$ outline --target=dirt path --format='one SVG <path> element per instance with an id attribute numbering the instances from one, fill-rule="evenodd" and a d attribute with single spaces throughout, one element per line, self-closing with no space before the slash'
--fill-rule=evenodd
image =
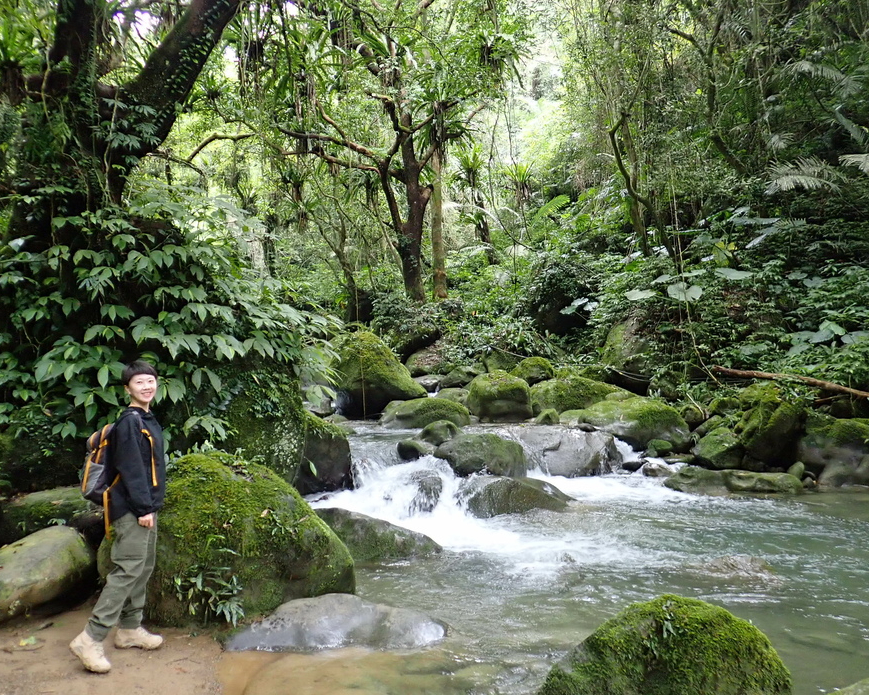
<path id="1" fill-rule="evenodd" d="M 221 654 L 221 647 L 209 635 L 191 635 L 189 631 L 177 629 L 159 630 L 166 640 L 159 650 L 147 653 L 137 649 L 117 650 L 112 646 L 111 635 L 106 642 L 106 654 L 114 668 L 106 675 L 86 672 L 67 646 L 86 624 L 94 599 L 80 607 L 51 617 L 29 617 L 0 625 L 0 695 L 220 695 L 222 690 L 217 678 L 217 663 Z"/>

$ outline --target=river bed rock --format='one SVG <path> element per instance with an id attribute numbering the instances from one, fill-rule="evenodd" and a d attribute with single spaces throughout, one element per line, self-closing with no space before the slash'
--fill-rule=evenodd
<path id="1" fill-rule="evenodd" d="M 531 463 L 538 466 L 549 475 L 569 477 L 578 477 L 610 473 L 622 460 L 612 435 L 601 431 L 585 432 L 575 428 L 554 425 L 546 427 L 516 427 L 510 430 L 522 444 Z"/>
<path id="2" fill-rule="evenodd" d="M 471 382 L 468 388 L 468 395 L 466 403 L 468 410 L 482 421 L 495 422 L 520 422 L 532 417 L 530 390 L 528 385 L 524 380 L 514 376 L 503 370 L 496 370 L 490 373 L 480 375 Z"/>
<path id="3" fill-rule="evenodd" d="M 82 536 L 74 529 L 64 526 L 52 526 L 40 530 L 0 549 L 0 623 L 27 612 L 36 607 L 93 584 L 96 577 L 95 553 Z"/>
<path id="4" fill-rule="evenodd" d="M 355 562 L 379 562 L 429 556 L 442 552 L 442 547 L 427 536 L 373 517 L 339 508 L 320 508 L 315 510 L 317 514 L 336 534 L 347 547 Z"/>
<path id="5" fill-rule="evenodd" d="M 425 397 L 388 405 L 380 422 L 385 428 L 419 429 L 437 421 L 446 420 L 451 422 L 460 427 L 470 424 L 470 414 L 467 408 L 461 404 L 447 399 Z"/>
<path id="6" fill-rule="evenodd" d="M 650 693 L 665 695 L 733 695 L 741 693 L 756 695 L 791 695 L 792 686 L 790 674 L 765 635 L 749 622 L 736 617 L 724 609 L 699 600 L 670 595 L 665 595 L 648 602 L 634 604 L 603 624 L 552 668 L 538 695 L 638 695 Z"/>
<path id="7" fill-rule="evenodd" d="M 689 465 L 684 467 L 665 480 L 664 486 L 677 491 L 715 495 L 730 493 L 784 494 L 799 494 L 803 492 L 803 484 L 799 479 L 787 473 L 763 473 L 730 469 L 718 471 Z"/>
<path id="8" fill-rule="evenodd" d="M 437 447 L 434 453 L 436 457 L 446 460 L 458 476 L 465 476 L 485 472 L 495 475 L 511 477 L 524 476 L 527 471 L 527 464 L 523 448 L 518 442 L 504 439 L 492 433 L 461 433 Z"/>
<path id="9" fill-rule="evenodd" d="M 546 509 L 552 511 L 563 511 L 572 498 L 553 485 L 541 480 L 530 478 L 501 478 L 486 476 L 475 476 L 462 492 L 467 498 L 467 508 L 476 518 L 487 518 L 507 514 L 523 513 L 536 509 Z"/>
<path id="10" fill-rule="evenodd" d="M 329 594 L 318 597 L 285 602 L 269 616 L 232 637 L 225 646 L 227 651 L 261 650 L 266 651 L 303 651 L 340 648 L 350 646 L 362 646 L 372 649 L 417 649 L 437 643 L 447 635 L 447 626 L 418 611 L 371 603 L 356 596 L 345 594 Z"/>

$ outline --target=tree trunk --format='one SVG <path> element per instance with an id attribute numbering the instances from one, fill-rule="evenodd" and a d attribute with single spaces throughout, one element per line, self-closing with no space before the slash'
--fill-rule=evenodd
<path id="1" fill-rule="evenodd" d="M 431 243 L 432 247 L 433 283 L 432 295 L 435 300 L 447 298 L 446 254 L 443 235 L 443 204 L 442 165 L 440 153 L 436 151 L 431 161 L 434 177 L 432 188 Z"/>

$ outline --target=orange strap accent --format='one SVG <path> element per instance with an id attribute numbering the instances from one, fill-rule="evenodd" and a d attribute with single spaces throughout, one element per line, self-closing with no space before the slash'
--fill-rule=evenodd
<path id="1" fill-rule="evenodd" d="M 154 451 L 154 444 L 152 436 L 150 432 L 146 429 L 142 428 L 142 432 L 146 437 L 149 441 L 151 452 L 151 465 L 152 487 L 157 487 L 158 484 L 156 472 L 156 465 Z"/>
<path id="2" fill-rule="evenodd" d="M 120 475 L 118 474 L 112 483 L 103 493 L 104 523 L 106 537 L 110 539 L 111 537 L 111 526 L 109 516 L 109 494 L 111 489 L 120 479 Z"/>

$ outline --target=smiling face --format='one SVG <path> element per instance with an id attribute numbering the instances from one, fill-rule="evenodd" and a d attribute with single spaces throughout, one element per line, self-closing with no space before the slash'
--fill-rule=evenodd
<path id="1" fill-rule="evenodd" d="M 148 374 L 142 374 L 133 376 L 125 387 L 125 389 L 131 400 L 130 404 L 148 411 L 151 402 L 155 397 L 157 390 L 157 381 L 155 377 Z"/>

